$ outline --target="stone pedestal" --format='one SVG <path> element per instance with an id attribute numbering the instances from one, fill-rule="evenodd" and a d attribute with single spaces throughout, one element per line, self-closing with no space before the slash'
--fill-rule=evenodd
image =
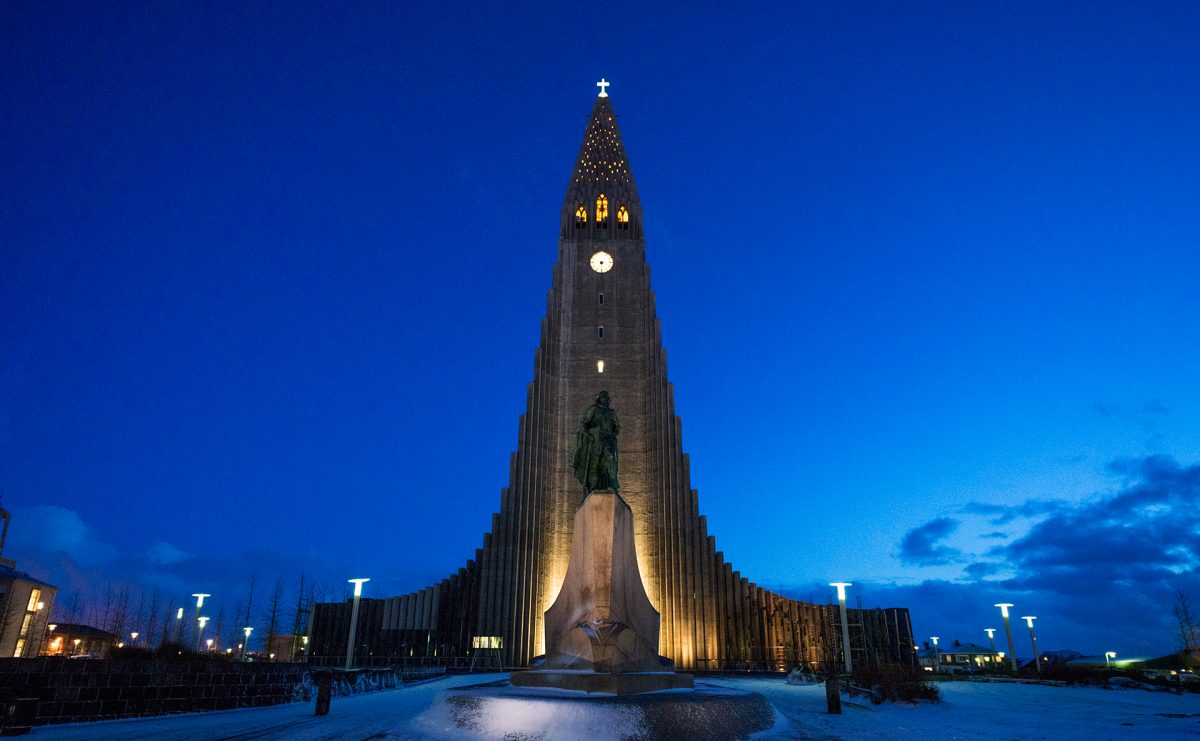
<path id="1" fill-rule="evenodd" d="M 571 556 L 564 582 L 555 602 L 545 614 L 547 654 L 535 670 L 512 674 L 512 685 L 549 687 L 618 694 L 629 694 L 693 686 L 691 674 L 674 674 L 672 661 L 658 655 L 660 617 L 645 592 L 637 564 L 632 512 L 627 503 L 613 490 L 593 491 L 576 511 Z"/>

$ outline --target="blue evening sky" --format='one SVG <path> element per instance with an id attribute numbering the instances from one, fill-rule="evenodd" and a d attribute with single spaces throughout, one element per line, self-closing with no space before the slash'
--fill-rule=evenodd
<path id="1" fill-rule="evenodd" d="M 5 555 L 36 574 L 93 603 L 108 581 L 162 591 L 169 600 L 203 588 L 232 612 L 249 574 L 291 586 L 303 571 L 340 599 L 344 577 L 369 575 L 368 596 L 390 596 L 421 587 L 459 568 L 479 547 L 506 480 L 556 253 L 559 208 L 600 76 L 607 77 L 645 210 L 647 248 L 694 485 L 721 550 L 749 578 L 805 599 L 829 600 L 828 580 L 853 580 L 852 600 L 913 607 L 917 633 L 981 641 L 1001 597 L 1038 616 L 1042 647 L 1165 653 L 1174 647 L 1168 615 L 1175 588 L 1200 596 L 1200 27 L 1200 5 L 1191 2 L 618 4 L 278 3 L 37 3 L 0 5 L 0 487 L 14 519 Z"/>

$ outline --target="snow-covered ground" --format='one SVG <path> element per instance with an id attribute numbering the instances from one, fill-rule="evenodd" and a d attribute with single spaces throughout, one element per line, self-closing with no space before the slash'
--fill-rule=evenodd
<path id="1" fill-rule="evenodd" d="M 842 716 L 826 715 L 823 685 L 789 686 L 781 679 L 702 678 L 701 682 L 764 694 L 778 711 L 778 725 L 760 739 L 1087 739 L 1200 739 L 1200 695 L 1033 685 L 948 682 L 940 684 L 943 700 L 941 704 L 895 705 L 845 704 Z M 504 679 L 504 674 L 453 677 L 411 687 L 346 698 L 334 698 L 329 716 L 315 718 L 311 702 L 263 708 L 35 728 L 36 738 L 94 740 L 187 739 L 191 740 L 244 739 L 411 739 L 482 738 L 457 732 L 448 735 L 430 720 L 430 707 L 441 692 L 454 687 Z M 563 726 L 569 722 L 591 725 L 577 712 L 562 718 L 542 707 L 530 714 L 530 740 L 542 732 L 545 741 L 557 741 L 574 736 Z M 620 728 L 597 729 L 593 724 L 585 736 L 591 741 L 621 738 Z"/>

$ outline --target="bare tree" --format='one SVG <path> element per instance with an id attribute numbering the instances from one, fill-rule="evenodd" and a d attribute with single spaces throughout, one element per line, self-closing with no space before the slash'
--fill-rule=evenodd
<path id="1" fill-rule="evenodd" d="M 215 622 L 214 633 L 216 639 L 214 642 L 219 650 L 221 646 L 221 642 L 224 623 L 225 609 L 223 602 L 222 605 L 218 612 Z"/>
<path id="2" fill-rule="evenodd" d="M 306 613 L 304 600 L 305 578 L 303 573 L 301 573 L 294 616 L 291 646 L 291 660 L 295 660 L 299 652 L 303 649 L 302 642 L 302 631 L 304 627 Z"/>
<path id="3" fill-rule="evenodd" d="M 1193 661 L 1200 660 L 1200 617 L 1191 605 L 1186 594 L 1181 590 L 1177 590 L 1177 600 L 1172 612 L 1177 621 L 1181 651 L 1189 659 Z"/>
<path id="4" fill-rule="evenodd" d="M 153 644 L 155 630 L 157 626 L 158 614 L 160 607 L 160 593 L 156 588 L 152 594 L 148 610 L 147 621 L 145 627 L 145 646 L 149 647 Z"/>
<path id="5" fill-rule="evenodd" d="M 253 627 L 252 612 L 253 602 L 257 579 L 256 574 L 252 573 L 249 578 L 247 588 L 247 596 L 245 602 L 245 621 L 243 627 Z M 246 654 L 250 653 L 249 639 L 246 643 L 244 650 Z"/>
<path id="6" fill-rule="evenodd" d="M 278 577 L 276 581 L 272 592 L 268 615 L 268 624 L 264 647 L 264 651 L 271 659 L 272 648 L 278 624 L 280 603 L 282 599 L 283 591 L 282 577 Z"/>

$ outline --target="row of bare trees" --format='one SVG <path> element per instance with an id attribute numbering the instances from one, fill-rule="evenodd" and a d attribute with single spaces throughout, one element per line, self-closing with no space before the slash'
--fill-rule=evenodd
<path id="1" fill-rule="evenodd" d="M 277 577 L 266 594 L 262 595 L 258 576 L 253 574 L 248 578 L 244 591 L 229 614 L 227 607 L 231 601 L 218 594 L 206 600 L 203 612 L 212 619 L 204 634 L 213 637 L 215 650 L 238 649 L 245 639 L 244 627 L 252 627 L 251 646 L 259 643 L 265 656 L 281 634 L 293 636 L 290 648 L 293 655 L 302 647 L 301 635 L 306 632 L 311 605 L 326 598 L 331 593 L 328 584 L 320 584 L 301 575 L 294 592 L 289 593 L 282 576 Z M 128 584 L 115 585 L 109 582 L 97 599 L 84 606 L 77 591 L 67 600 L 60 600 L 54 607 L 57 622 L 87 624 L 115 634 L 123 640 L 132 640 L 131 633 L 138 632 L 137 646 L 152 647 L 168 643 L 178 643 L 190 646 L 199 639 L 195 622 L 195 601 L 185 596 L 180 598 L 164 597 L 159 588 L 146 592 Z"/>

